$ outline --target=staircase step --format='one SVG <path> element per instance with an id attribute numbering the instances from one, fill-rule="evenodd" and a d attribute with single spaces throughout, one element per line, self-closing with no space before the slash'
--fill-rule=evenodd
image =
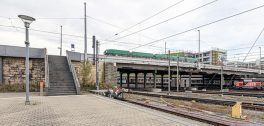
<path id="1" fill-rule="evenodd" d="M 55 93 L 50 93 L 47 95 L 52 96 L 65 95 L 76 95 L 78 93 L 69 93 L 65 92 L 61 93 L 57 93 L 53 92 Z"/>
<path id="2" fill-rule="evenodd" d="M 51 87 L 47 90 L 74 90 L 75 92 L 75 87 L 71 87 L 67 86 L 68 87 L 63 87 L 59 86 L 61 87 Z"/>
<path id="3" fill-rule="evenodd" d="M 75 86 L 52 86 L 48 89 L 52 89 L 50 90 L 54 89 L 58 89 L 65 90 L 63 89 L 71 90 L 75 90 Z"/>
<path id="4" fill-rule="evenodd" d="M 50 95 L 76 95 L 77 93 L 75 86 L 74 80 L 71 72 L 69 68 L 68 62 L 66 57 L 64 56 L 56 56 L 50 55 L 48 56 L 49 70 L 49 83 L 50 81 L 49 88 L 46 90 L 48 91 L 47 94 Z"/>
<path id="5" fill-rule="evenodd" d="M 74 80 L 69 78 L 62 78 L 54 79 L 56 78 L 52 78 L 48 81 L 50 81 L 50 83 L 58 83 L 56 84 L 61 83 L 74 83 Z"/>
<path id="6" fill-rule="evenodd" d="M 72 80 L 72 74 L 69 72 L 68 74 L 65 70 L 65 75 L 61 74 L 63 73 L 54 74 L 50 74 L 48 75 L 52 78 L 71 78 Z M 57 73 L 57 72 L 56 71 L 56 73 Z"/>
<path id="7" fill-rule="evenodd" d="M 75 88 L 75 85 L 65 84 L 61 85 L 57 84 L 59 85 L 54 84 L 49 86 L 50 88 L 54 88 L 61 87 L 61 88 L 66 87 L 71 87 Z"/>
<path id="8" fill-rule="evenodd" d="M 67 80 L 63 81 L 57 81 L 53 80 L 55 81 L 50 81 L 50 86 L 72 86 L 70 85 L 75 86 L 74 82 L 75 81 L 71 80 L 65 81 Z"/>
<path id="9" fill-rule="evenodd" d="M 57 64 L 59 65 L 54 66 L 50 66 L 48 67 L 52 70 L 49 72 L 60 71 L 69 71 L 71 70 L 67 67 L 64 66 L 66 65 Z M 62 66 L 64 67 L 61 67 Z"/>
<path id="10" fill-rule="evenodd" d="M 49 93 L 76 93 L 76 91 L 72 90 L 49 90 Z"/>
<path id="11" fill-rule="evenodd" d="M 60 89 L 62 90 L 58 89 L 48 89 L 49 93 L 53 93 L 56 92 L 61 93 L 65 92 L 72 93 L 76 93 L 76 90 L 64 90 Z"/>
<path id="12" fill-rule="evenodd" d="M 76 91 L 68 90 L 49 90 L 49 93 L 76 93 Z"/>
<path id="13" fill-rule="evenodd" d="M 75 95 L 77 94 L 67 93 L 58 93 L 54 94 L 48 94 L 48 96 L 55 96 L 68 95 Z"/>

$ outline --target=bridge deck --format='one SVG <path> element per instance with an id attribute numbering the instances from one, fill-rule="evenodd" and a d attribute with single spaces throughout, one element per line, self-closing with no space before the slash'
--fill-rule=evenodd
<path id="1" fill-rule="evenodd" d="M 168 61 L 166 60 L 149 59 L 145 58 L 130 57 L 112 56 L 104 55 L 100 55 L 99 58 L 100 61 L 105 62 L 121 63 L 126 64 L 148 65 L 159 66 L 164 67 L 168 66 Z M 246 68 L 234 67 L 230 67 L 224 66 L 223 69 L 225 71 L 235 72 L 239 72 L 249 74 L 259 74 L 261 70 L 257 69 Z M 200 64 L 200 68 L 203 70 L 212 70 L 219 71 L 221 70 L 221 66 L 215 65 L 204 64 Z M 83 55 L 82 53 L 72 52 L 69 53 L 70 56 L 69 56 L 72 60 L 81 61 L 82 61 L 84 56 Z M 197 63 L 179 62 L 179 67 L 184 68 L 196 69 L 197 67 Z M 177 66 L 177 62 L 175 61 L 171 61 L 171 66 L 173 67 Z M 93 57 L 93 55 L 92 54 L 88 54 L 88 59 L 92 61 Z M 264 74 L 264 70 L 263 71 L 262 69 L 261 74 Z"/>

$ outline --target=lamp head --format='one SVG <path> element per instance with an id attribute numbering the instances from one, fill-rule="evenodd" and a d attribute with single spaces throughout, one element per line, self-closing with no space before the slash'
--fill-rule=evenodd
<path id="1" fill-rule="evenodd" d="M 27 27 L 28 28 L 30 24 L 34 21 L 35 21 L 35 18 L 25 15 L 18 15 L 18 16 L 24 23 L 26 28 Z"/>

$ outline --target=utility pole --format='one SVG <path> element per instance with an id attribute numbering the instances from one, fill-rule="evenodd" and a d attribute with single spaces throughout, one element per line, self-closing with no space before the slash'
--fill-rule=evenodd
<path id="1" fill-rule="evenodd" d="M 170 74 L 170 49 L 168 52 L 169 57 L 168 55 L 168 93 L 170 94 L 171 78 L 170 77 L 171 72 Z"/>
<path id="2" fill-rule="evenodd" d="M 223 70 L 223 62 L 221 65 L 221 93 L 223 90 L 224 81 Z"/>
<path id="3" fill-rule="evenodd" d="M 200 30 L 198 30 L 198 70 L 200 70 Z"/>
<path id="4" fill-rule="evenodd" d="M 61 27 L 60 40 L 60 56 L 62 56 L 62 25 Z"/>
<path id="5" fill-rule="evenodd" d="M 176 89 L 177 87 L 177 92 L 179 92 L 179 55 L 177 58 L 177 84 L 176 87 L 177 85 Z"/>
<path id="6" fill-rule="evenodd" d="M 223 91 L 223 86 L 225 82 L 224 79 L 223 71 L 224 61 L 225 61 L 223 57 L 221 55 L 221 73 L 220 71 L 221 75 L 221 91 Z"/>
<path id="7" fill-rule="evenodd" d="M 96 58 L 95 60 L 96 56 L 96 37 L 94 36 L 92 37 L 92 41 L 93 55 L 93 65 L 95 65 L 95 62 Z"/>
<path id="8" fill-rule="evenodd" d="M 96 82 L 97 92 L 99 89 L 99 65 L 98 67 L 99 63 L 99 42 L 97 39 L 96 44 Z"/>
<path id="9" fill-rule="evenodd" d="M 87 57 L 87 27 L 86 22 L 87 24 L 86 17 L 86 2 L 84 2 L 84 60 L 86 63 Z"/>
<path id="10" fill-rule="evenodd" d="M 165 40 L 165 55 L 167 53 L 166 48 L 167 42 Z"/>
<path id="11" fill-rule="evenodd" d="M 259 65 L 260 63 L 259 70 L 260 68 L 259 73 L 260 75 L 262 71 L 260 70 L 262 69 L 261 62 L 261 47 L 259 47 L 260 51 L 260 60 Z"/>

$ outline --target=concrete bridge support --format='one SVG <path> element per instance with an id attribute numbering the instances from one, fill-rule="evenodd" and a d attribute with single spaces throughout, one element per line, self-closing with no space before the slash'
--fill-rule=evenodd
<path id="1" fill-rule="evenodd" d="M 135 88 L 138 89 L 138 73 L 136 71 L 135 76 Z"/>
<path id="2" fill-rule="evenodd" d="M 120 73 L 120 87 L 122 87 L 122 82 L 123 76 L 122 78 L 123 73 L 121 71 Z"/>
<path id="3" fill-rule="evenodd" d="M 144 88 L 146 88 L 146 77 L 147 73 L 144 73 Z"/>
<path id="4" fill-rule="evenodd" d="M 3 61 L 1 55 L 0 57 L 0 84 L 4 83 L 3 82 Z"/>
<path id="5" fill-rule="evenodd" d="M 153 75 L 154 84 L 154 88 L 156 88 L 156 72 L 154 72 Z"/>
<path id="6" fill-rule="evenodd" d="M 161 74 L 161 87 L 163 90 L 164 86 L 164 74 Z"/>
<path id="7" fill-rule="evenodd" d="M 129 90 L 130 86 L 130 73 L 127 73 L 127 87 Z"/>
<path id="8" fill-rule="evenodd" d="M 189 75 L 189 85 L 191 88 L 192 82 L 192 72 L 190 72 Z"/>
<path id="9" fill-rule="evenodd" d="M 172 80 L 172 75 L 174 74 L 170 74 L 169 80 L 170 82 L 170 89 L 172 89 L 172 83 L 173 85 Z M 172 73 L 172 72 L 171 71 L 171 73 Z"/>
<path id="10" fill-rule="evenodd" d="M 206 76 L 202 75 L 202 82 L 204 86 L 205 84 L 205 77 Z"/>

